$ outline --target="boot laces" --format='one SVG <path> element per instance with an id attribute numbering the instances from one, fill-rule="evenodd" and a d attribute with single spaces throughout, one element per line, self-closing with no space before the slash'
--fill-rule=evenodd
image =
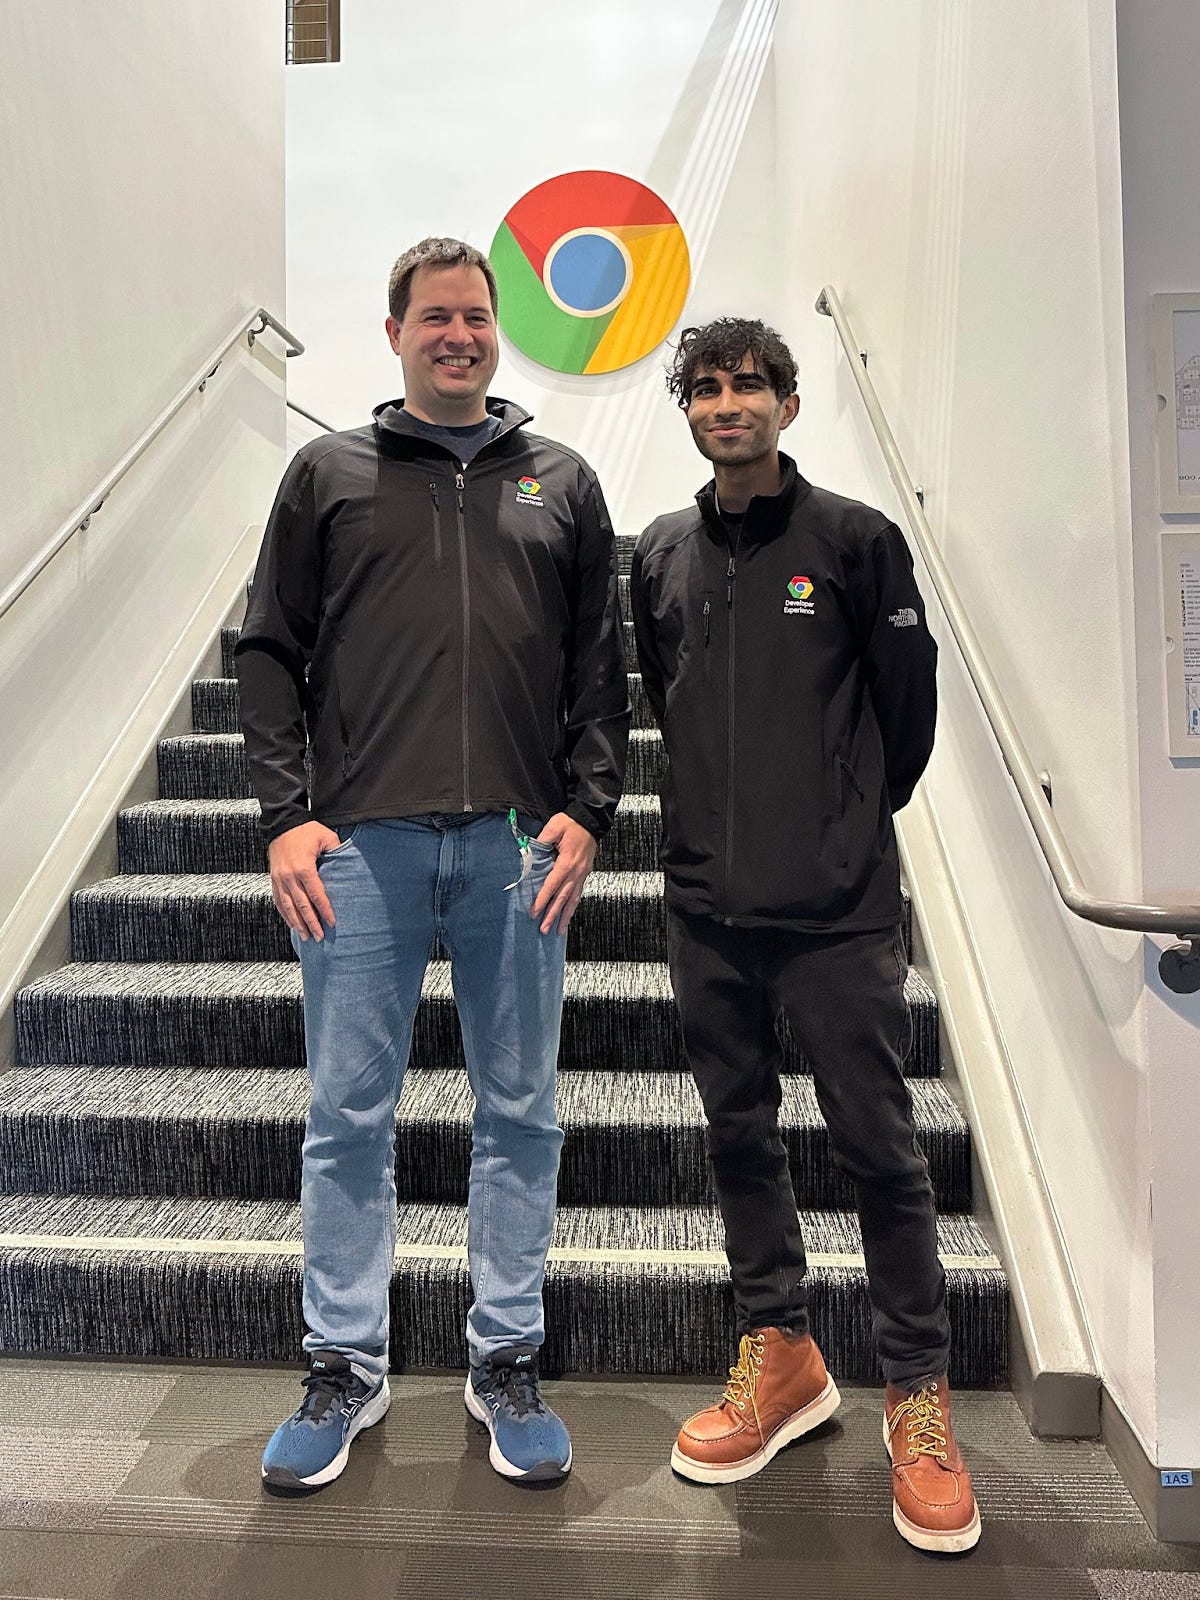
<path id="1" fill-rule="evenodd" d="M 905 1438 L 909 1451 L 918 1456 L 927 1456 L 944 1462 L 947 1458 L 947 1440 L 945 1419 L 940 1405 L 937 1387 L 934 1383 L 909 1396 L 896 1406 L 889 1423 L 889 1437 L 895 1434 L 903 1422 Z"/>
<path id="2" fill-rule="evenodd" d="M 748 1401 L 753 1412 L 756 1422 L 761 1432 L 761 1423 L 756 1402 L 756 1391 L 757 1379 L 761 1370 L 765 1340 L 762 1334 L 752 1335 L 743 1335 L 740 1341 L 738 1362 L 729 1369 L 729 1378 L 723 1398 L 744 1413 Z"/>

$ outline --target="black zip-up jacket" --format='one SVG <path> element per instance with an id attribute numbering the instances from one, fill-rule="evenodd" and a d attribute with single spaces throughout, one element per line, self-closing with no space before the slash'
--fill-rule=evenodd
<path id="1" fill-rule="evenodd" d="M 376 408 L 372 426 L 321 437 L 299 451 L 283 478 L 266 530 L 236 655 L 245 748 L 268 839 L 315 818 L 329 825 L 421 814 L 516 809 L 543 818 L 562 810 L 598 837 L 610 827 L 623 784 L 629 714 L 614 535 L 595 474 L 573 451 L 524 431 L 529 415 L 509 402 L 488 400 L 504 426 L 468 465 L 412 428 L 396 402 Z"/>
<path id="2" fill-rule="evenodd" d="M 658 518 L 641 536 L 632 561 L 631 600 L 643 682 L 665 739 L 669 765 L 663 787 L 663 865 L 670 904 L 735 925 L 847 931 L 893 927 L 900 913 L 898 856 L 891 814 L 907 803 L 933 748 L 936 655 L 905 539 L 879 511 L 812 486 L 782 454 L 783 482 L 779 496 L 752 498 L 735 549 L 719 516 L 712 482 L 698 493 L 696 507 Z"/>

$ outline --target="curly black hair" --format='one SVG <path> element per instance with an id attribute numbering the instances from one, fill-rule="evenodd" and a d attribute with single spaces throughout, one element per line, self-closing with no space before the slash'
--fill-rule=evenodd
<path id="1" fill-rule="evenodd" d="M 737 370 L 747 352 L 753 359 L 755 368 L 769 383 L 780 401 L 797 391 L 797 366 L 788 348 L 776 331 L 759 320 L 724 316 L 700 327 L 690 327 L 682 331 L 666 376 L 667 388 L 681 407 L 687 408 L 697 369 L 701 367 L 728 372 Z"/>

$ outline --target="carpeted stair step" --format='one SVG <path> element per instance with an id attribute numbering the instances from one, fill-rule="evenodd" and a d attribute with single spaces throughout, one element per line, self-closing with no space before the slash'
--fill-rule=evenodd
<path id="1" fill-rule="evenodd" d="M 0 1079 L 0 1190 L 113 1195 L 201 1195 L 236 1198 L 297 1198 L 300 1184 L 300 1149 L 309 1096 L 308 1075 L 301 1069 L 277 1072 L 167 1068 L 46 1066 L 15 1069 Z M 690 1074 L 610 1073 L 560 1075 L 557 1114 L 566 1134 L 557 1191 L 562 1204 L 711 1204 L 703 1115 Z M 397 1118 L 397 1188 L 402 1201 L 455 1203 L 465 1194 L 469 1169 L 473 1100 L 465 1072 L 433 1069 L 408 1075 Z M 785 1076 L 781 1120 L 799 1206 L 826 1209 L 853 1206 L 853 1189 L 835 1167 L 810 1078 Z M 939 1210 L 960 1212 L 970 1204 L 970 1145 L 968 1128 L 940 1081 L 916 1079 L 911 1086 L 918 1139 L 927 1156 Z"/>
<path id="2" fill-rule="evenodd" d="M 17 1059 L 23 1065 L 60 1064 L 289 1068 L 304 1065 L 301 983 L 298 962 L 256 963 L 73 963 L 38 979 L 18 992 L 14 1005 Z M 573 962 L 566 969 L 560 1062 L 566 1070 L 677 1070 L 684 1065 L 677 1017 L 665 965 L 649 962 Z M 452 1067 L 463 1059 L 447 963 L 432 963 L 426 974 L 413 1037 L 413 1065 L 420 1067 Z M 906 983 L 914 1042 L 907 1070 L 914 1076 L 935 1076 L 938 1071 L 937 1001 L 922 977 L 910 967 Z M 781 1030 L 786 1071 L 800 1068 L 799 1057 L 785 1024 Z"/>
<path id="3" fill-rule="evenodd" d="M 273 906 L 267 874 L 120 875 L 76 892 L 71 901 L 72 952 L 75 960 L 110 962 L 204 962 L 294 960 L 289 932 Z M 568 955 L 570 959 L 663 961 L 667 958 L 661 874 L 599 871 L 591 873 L 568 933 Z"/>
<path id="4" fill-rule="evenodd" d="M 230 677 L 215 679 L 196 679 L 192 686 L 192 722 L 196 732 L 231 734 L 240 733 L 238 688 L 237 679 Z M 627 677 L 633 728 L 649 728 L 654 725 L 652 713 L 642 685 L 641 674 L 632 670 Z"/>
<path id="5" fill-rule="evenodd" d="M 175 799 L 147 802 L 122 810 L 117 822 L 118 866 L 121 873 L 159 873 L 260 872 L 266 869 L 266 854 L 260 830 L 258 802 L 249 799 Z M 604 870 L 656 871 L 660 827 L 659 802 L 656 795 L 627 794 L 621 799 L 612 831 L 601 843 L 597 865 Z"/>
<path id="6" fill-rule="evenodd" d="M 252 792 L 243 738 L 240 734 L 196 733 L 159 740 L 157 753 L 160 796 L 165 799 L 210 799 L 249 798 Z M 630 794 L 657 793 L 665 768 L 665 754 L 661 736 L 656 729 L 631 729 L 625 786 Z"/>
<path id="7" fill-rule="evenodd" d="M 302 1334 L 300 1216 L 296 1202 L 18 1195 L 0 1198 L 0 1347 L 42 1353 L 164 1359 L 297 1361 Z M 708 1207 L 563 1207 L 558 1212 L 547 1271 L 545 1371 L 648 1373 L 722 1373 L 735 1353 L 735 1332 L 718 1216 Z M 471 1295 L 465 1261 L 466 1213 L 462 1206 L 404 1206 L 390 1292 L 393 1364 L 460 1368 L 464 1362 L 463 1323 Z M 1007 1381 L 1008 1294 L 1005 1276 L 980 1229 L 969 1217 L 948 1216 L 937 1223 L 953 1334 L 952 1382 L 996 1386 Z M 877 1373 L 860 1239 L 853 1214 L 808 1211 L 801 1216 L 810 1253 L 809 1289 L 814 1331 L 834 1375 L 845 1381 L 874 1381 Z"/>
<path id="8" fill-rule="evenodd" d="M 119 875 L 75 892 L 71 901 L 72 956 L 75 961 L 189 962 L 264 961 L 295 959 L 289 932 L 273 906 L 267 874 L 193 874 Z M 568 933 L 568 959 L 665 961 L 666 946 L 661 873 L 593 871 Z M 903 934 L 906 952 L 910 950 L 911 907 L 906 891 L 903 896 Z"/>

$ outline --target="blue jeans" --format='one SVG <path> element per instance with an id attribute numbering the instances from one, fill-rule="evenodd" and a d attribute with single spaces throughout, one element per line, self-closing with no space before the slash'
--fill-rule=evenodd
<path id="1" fill-rule="evenodd" d="M 337 1350 L 373 1381 L 388 1367 L 388 1294 L 396 1240 L 395 1111 L 409 1057 L 414 1019 L 435 933 L 447 948 L 475 1108 L 468 1200 L 468 1258 L 474 1296 L 466 1331 L 472 1361 L 513 1343 L 543 1343 L 542 1283 L 555 1209 L 562 1132 L 556 1121 L 555 1088 L 566 937 L 542 934 L 529 909 L 555 858 L 553 846 L 532 844 L 527 872 L 508 818 L 499 814 L 452 815 L 368 822 L 341 829 L 342 844 L 319 859 L 319 871 L 337 921 L 321 941 L 294 939 L 302 965 L 311 1107 L 302 1151 L 305 1350 Z M 519 826 L 534 835 L 538 821 L 522 816 Z"/>

